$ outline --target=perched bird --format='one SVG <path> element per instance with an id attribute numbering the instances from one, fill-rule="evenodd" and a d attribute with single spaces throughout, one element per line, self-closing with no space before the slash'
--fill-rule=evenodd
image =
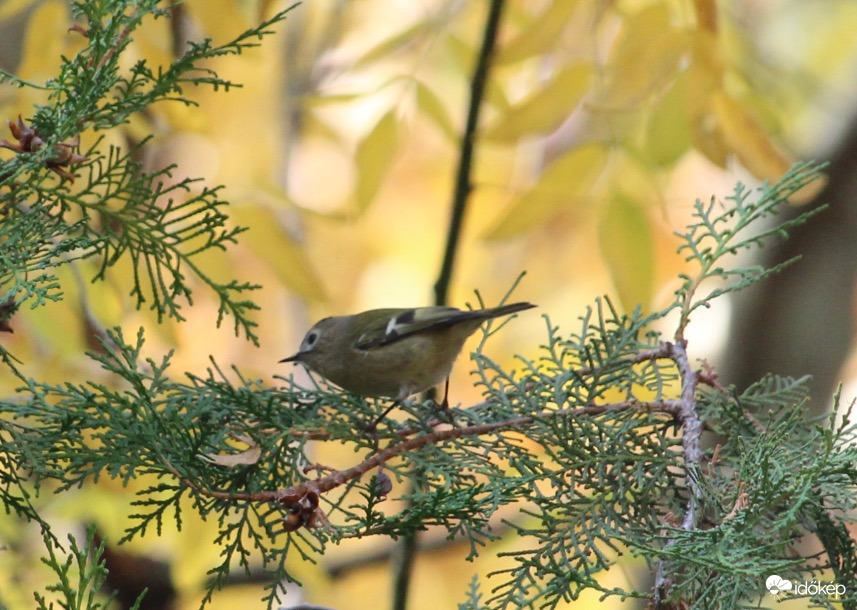
<path id="1" fill-rule="evenodd" d="M 482 310 L 464 311 L 451 307 L 434 306 L 405 309 L 379 309 L 366 311 L 355 315 L 331 317 L 320 320 L 306 334 L 297 353 L 279 362 L 299 362 L 347 391 L 364 396 L 393 398 L 396 402 L 435 386 L 449 377 L 453 364 L 465 341 L 484 321 L 535 307 L 531 303 L 520 302 Z"/>

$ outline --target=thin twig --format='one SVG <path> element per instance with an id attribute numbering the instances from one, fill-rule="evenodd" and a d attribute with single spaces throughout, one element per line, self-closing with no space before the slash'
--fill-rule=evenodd
<path id="1" fill-rule="evenodd" d="M 484 31 L 481 47 L 472 78 L 465 127 L 461 142 L 460 154 L 453 194 L 452 207 L 446 245 L 439 275 L 434 287 L 436 305 L 448 305 L 448 295 L 468 201 L 473 187 L 472 182 L 473 160 L 476 136 L 481 108 L 495 46 L 505 0 L 491 0 Z M 413 560 L 417 547 L 416 541 L 417 531 L 404 535 L 401 544 L 393 591 L 392 610 L 405 610 Z"/>
<path id="2" fill-rule="evenodd" d="M 644 362 L 662 359 L 672 359 L 673 355 L 673 344 L 666 342 L 662 342 L 659 347 L 638 352 L 628 359 L 615 362 L 608 367 L 586 367 L 572 370 L 571 372 L 578 376 L 587 376 L 607 372 L 613 369 L 619 369 L 624 368 L 629 364 L 639 364 Z"/>
<path id="3" fill-rule="evenodd" d="M 580 417 L 632 410 L 645 412 L 666 413 L 674 417 L 682 417 L 683 400 L 670 400 L 646 402 L 633 400 L 601 405 L 590 405 L 568 409 L 545 410 L 534 415 L 524 416 L 494 422 L 433 431 L 424 435 L 413 437 L 379 451 L 353 467 L 335 471 L 325 476 L 283 489 L 244 493 L 213 490 L 198 485 L 182 474 L 166 458 L 162 458 L 167 468 L 187 486 L 202 495 L 218 499 L 251 502 L 266 502 L 299 499 L 313 492 L 319 494 L 325 493 L 385 464 L 389 460 L 399 455 L 415 451 L 425 446 L 469 436 L 479 436 L 496 432 L 516 430 L 539 421 L 563 416 Z"/>
<path id="4" fill-rule="evenodd" d="M 479 117 L 504 4 L 504 0 L 492 0 L 487 19 L 480 51 L 471 82 L 470 96 L 465 128 L 462 138 L 456 179 L 453 194 L 452 208 L 446 246 L 440 272 L 434 287 L 436 305 L 446 305 L 453 269 L 468 199 L 473 188 L 472 179 L 474 149 Z"/>

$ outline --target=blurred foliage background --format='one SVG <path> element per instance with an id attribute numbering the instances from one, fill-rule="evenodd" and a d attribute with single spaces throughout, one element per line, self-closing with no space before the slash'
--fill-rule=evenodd
<path id="1" fill-rule="evenodd" d="M 513 298 L 532 301 L 566 329 L 595 295 L 607 294 L 627 309 L 659 307 L 670 300 L 682 267 L 672 230 L 684 224 L 694 199 L 730 193 L 734 181 L 776 180 L 798 157 L 828 158 L 845 149 L 855 102 L 857 5 L 846 0 L 660 1 L 506 0 L 477 136 L 473 183 L 450 293 L 450 305 L 476 304 L 474 290 L 494 305 L 523 270 L 528 272 Z M 174 364 L 181 370 L 203 370 L 210 356 L 263 380 L 292 372 L 275 362 L 293 352 L 309 323 L 323 316 L 378 307 L 430 305 L 442 258 L 472 73 L 489 3 L 485 0 L 308 0 L 292 9 L 277 35 L 244 55 L 212 61 L 210 67 L 242 88 L 184 91 L 198 106 L 161 103 L 111 134 L 104 143 L 128 147 L 152 133 L 141 160 L 152 170 L 176 162 L 176 177 L 202 177 L 205 185 L 224 184 L 231 219 L 250 229 L 229 252 L 206 256 L 207 272 L 263 285 L 256 295 L 261 343 L 258 347 L 214 326 L 217 304 L 201 289 L 185 323 L 160 322 L 146 310 L 136 311 L 117 267 L 105 283 L 89 284 L 96 269 L 84 261 L 62 272 L 66 301 L 16 315 L 14 333 L 1 336 L 5 346 L 24 361 L 23 372 L 44 381 L 96 379 L 104 375 L 84 355 L 96 326 L 146 327 L 152 354 L 175 350 Z M 62 54 L 71 55 L 84 43 L 70 28 L 69 7 L 62 0 L 4 0 L 0 5 L 0 67 L 34 83 L 52 77 Z M 389 605 L 388 543 L 352 541 L 324 557 L 320 564 L 294 567 L 304 583 L 290 598 L 338 608 L 372 608 Z M 188 39 L 227 40 L 287 5 L 269 0 L 188 0 L 173 7 L 173 19 L 147 22 L 132 43 L 133 55 L 165 66 Z M 197 608 L 206 572 L 217 556 L 212 524 L 188 521 L 177 531 L 115 549 L 114 562 L 139 561 L 138 554 L 155 560 L 177 592 L 174 608 Z M 450 608 L 460 601 L 472 575 L 492 571 L 492 552 L 470 565 L 461 549 L 426 534 L 410 594 L 413 608 Z M 46 574 L 37 561 L 39 530 L 2 515 L 0 526 L 0 607 L 27 608 Z M 46 515 L 73 531 L 93 521 L 108 540 L 122 537 L 132 496 L 116 482 L 104 481 L 97 488 L 40 499 Z M 735 304 L 726 301 L 690 326 L 691 341 L 715 361 L 725 347 Z M 518 319 L 491 340 L 487 353 L 501 361 L 533 350 L 544 323 L 535 315 Z M 845 324 L 830 329 L 846 346 L 827 370 L 836 379 L 851 349 L 851 276 L 834 268 L 831 280 L 845 285 Z M 1 86 L 0 117 L 32 116 L 38 91 Z M 211 608 L 256 607 L 259 584 L 238 582 L 216 597 Z M 477 401 L 463 357 L 451 381 L 453 402 Z M 645 589 L 643 577 L 630 564 L 623 577 Z M 13 381 L 0 378 L 0 392 L 13 393 Z M 750 349 L 747 358 L 764 368 L 759 351 Z M 806 192 L 794 205 L 807 204 L 818 194 Z M 831 250 L 829 238 L 820 233 L 821 250 Z M 319 456 L 322 463 L 348 456 Z"/>

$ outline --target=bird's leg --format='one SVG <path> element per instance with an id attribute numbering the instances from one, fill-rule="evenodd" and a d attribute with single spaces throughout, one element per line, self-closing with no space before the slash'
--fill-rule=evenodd
<path id="1" fill-rule="evenodd" d="M 444 395 L 442 400 L 439 404 L 436 399 L 434 401 L 438 409 L 436 413 L 439 421 L 443 421 L 445 420 L 455 428 L 454 415 L 450 410 L 448 397 L 449 391 L 449 377 L 447 377 L 445 382 L 444 391 Z"/>
<path id="2" fill-rule="evenodd" d="M 449 386 L 450 380 L 448 375 L 445 382 L 445 388 L 443 400 L 440 406 L 441 410 L 445 411 L 449 409 L 448 394 L 449 390 Z"/>
<path id="3" fill-rule="evenodd" d="M 374 434 L 377 427 L 386 416 L 395 408 L 401 404 L 401 400 L 397 398 L 391 404 L 388 408 L 384 410 L 380 416 L 373 421 L 373 423 L 366 428 L 366 433 Z"/>

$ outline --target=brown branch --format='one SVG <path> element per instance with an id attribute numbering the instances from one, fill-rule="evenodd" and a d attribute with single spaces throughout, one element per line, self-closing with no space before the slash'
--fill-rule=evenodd
<path id="1" fill-rule="evenodd" d="M 631 410 L 666 413 L 679 418 L 683 408 L 682 401 L 671 400 L 644 402 L 633 400 L 601 405 L 589 405 L 575 408 L 543 411 L 535 415 L 525 416 L 494 422 L 435 431 L 405 440 L 379 451 L 353 467 L 335 471 L 323 477 L 278 490 L 243 493 L 212 490 L 198 485 L 184 475 L 163 456 L 161 458 L 168 470 L 191 489 L 205 496 L 217 499 L 250 502 L 293 502 L 313 493 L 320 495 L 363 475 L 369 471 L 384 465 L 389 460 L 399 455 L 420 449 L 425 446 L 468 436 L 480 436 L 494 432 L 515 430 L 542 420 L 565 416 L 579 417 Z"/>
<path id="2" fill-rule="evenodd" d="M 682 386 L 680 399 L 677 401 L 678 411 L 677 415 L 682 429 L 682 443 L 687 487 L 690 492 L 684 516 L 681 522 L 681 528 L 688 532 L 696 529 L 698 523 L 702 493 L 700 482 L 702 457 L 701 434 L 703 425 L 698 413 L 695 395 L 700 375 L 691 367 L 686 348 L 686 342 L 682 340 L 675 343 L 668 343 L 671 353 L 671 357 L 678 367 Z M 673 580 L 666 572 L 665 560 L 661 559 L 657 564 L 653 592 L 653 604 L 655 608 L 662 608 Z M 665 551 L 676 543 L 671 539 L 665 546 Z"/>
<path id="3" fill-rule="evenodd" d="M 103 66 L 107 64 L 121 47 L 122 43 L 126 40 L 131 30 L 130 26 L 125 25 L 117 35 L 115 43 L 101 58 L 95 68 L 96 72 L 100 70 Z M 139 14 L 139 9 L 134 9 L 129 17 L 134 18 Z"/>
<path id="4" fill-rule="evenodd" d="M 679 417 L 683 430 L 682 440 L 685 468 L 687 473 L 688 485 L 691 493 L 682 526 L 684 530 L 691 530 L 695 528 L 698 521 L 699 506 L 702 496 L 702 490 L 699 483 L 700 466 L 703 454 L 701 444 L 702 422 L 698 414 L 695 394 L 698 383 L 698 373 L 692 369 L 686 350 L 686 342 L 681 342 L 673 345 L 673 352 L 674 360 L 679 369 L 682 382 Z"/>
<path id="5" fill-rule="evenodd" d="M 632 364 L 657 359 L 669 359 L 675 363 L 681 382 L 680 398 L 657 401 L 639 401 L 635 399 L 600 405 L 591 404 L 574 408 L 560 408 L 494 422 L 470 425 L 422 433 L 426 428 L 406 428 L 396 432 L 398 440 L 352 467 L 332 472 L 320 478 L 279 490 L 241 493 L 212 490 L 198 485 L 184 476 L 163 457 L 166 467 L 184 484 L 199 494 L 217 499 L 244 502 L 278 502 L 300 517 L 292 520 L 297 527 L 311 526 L 326 519 L 317 507 L 319 496 L 386 464 L 391 459 L 427 446 L 465 437 L 520 430 L 539 421 L 560 417 L 582 417 L 632 410 L 643 412 L 667 414 L 678 421 L 682 431 L 682 449 L 688 495 L 684 516 L 675 523 L 687 532 L 698 528 L 703 494 L 701 484 L 703 455 L 701 436 L 704 427 L 697 408 L 696 391 L 700 382 L 717 387 L 715 375 L 708 369 L 700 372 L 693 369 L 686 348 L 686 341 L 663 342 L 659 347 L 640 352 L 624 361 Z M 652 600 L 654 608 L 663 608 L 673 580 L 666 570 L 664 559 L 657 562 Z M 332 438 L 326 431 L 290 431 L 292 436 L 323 440 Z M 598 369 L 577 369 L 579 375 L 593 375 Z M 677 543 L 671 539 L 664 547 L 665 551 Z M 430 425 L 447 423 L 436 418 Z"/>
<path id="6" fill-rule="evenodd" d="M 602 405 L 590 405 L 569 409 L 546 410 L 535 415 L 525 416 L 494 422 L 435 431 L 416 437 L 427 427 L 410 427 L 395 431 L 395 437 L 402 440 L 374 454 L 362 462 L 348 469 L 334 471 L 320 478 L 279 490 L 244 493 L 220 491 L 201 487 L 183 475 L 164 458 L 162 458 L 170 471 L 186 485 L 198 493 L 217 499 L 250 502 L 264 502 L 277 501 L 289 505 L 311 494 L 319 495 L 336 488 L 384 464 L 394 457 L 426 446 L 468 436 L 479 436 L 493 432 L 519 429 L 540 420 L 563 416 L 578 417 L 633 409 L 641 411 L 667 413 L 683 422 L 695 419 L 696 423 L 691 433 L 696 439 L 684 439 L 686 461 L 689 454 L 694 455 L 693 463 L 698 465 L 701 459 L 699 440 L 702 424 L 695 415 L 695 401 L 693 396 L 698 380 L 698 374 L 691 370 L 683 344 L 664 342 L 656 348 L 640 351 L 622 363 L 635 364 L 658 359 L 670 359 L 676 361 L 682 380 L 682 399 L 645 402 L 630 400 Z M 333 435 L 323 430 L 293 430 L 288 431 L 291 437 L 322 441 L 331 439 Z M 592 375 L 602 370 L 596 367 L 578 369 L 574 371 L 580 376 Z M 444 419 L 436 418 L 428 422 L 428 428 L 447 423 Z M 695 522 L 696 508 L 694 504 L 690 519 Z M 470 410 L 485 405 L 484 401 L 473 405 Z"/>

